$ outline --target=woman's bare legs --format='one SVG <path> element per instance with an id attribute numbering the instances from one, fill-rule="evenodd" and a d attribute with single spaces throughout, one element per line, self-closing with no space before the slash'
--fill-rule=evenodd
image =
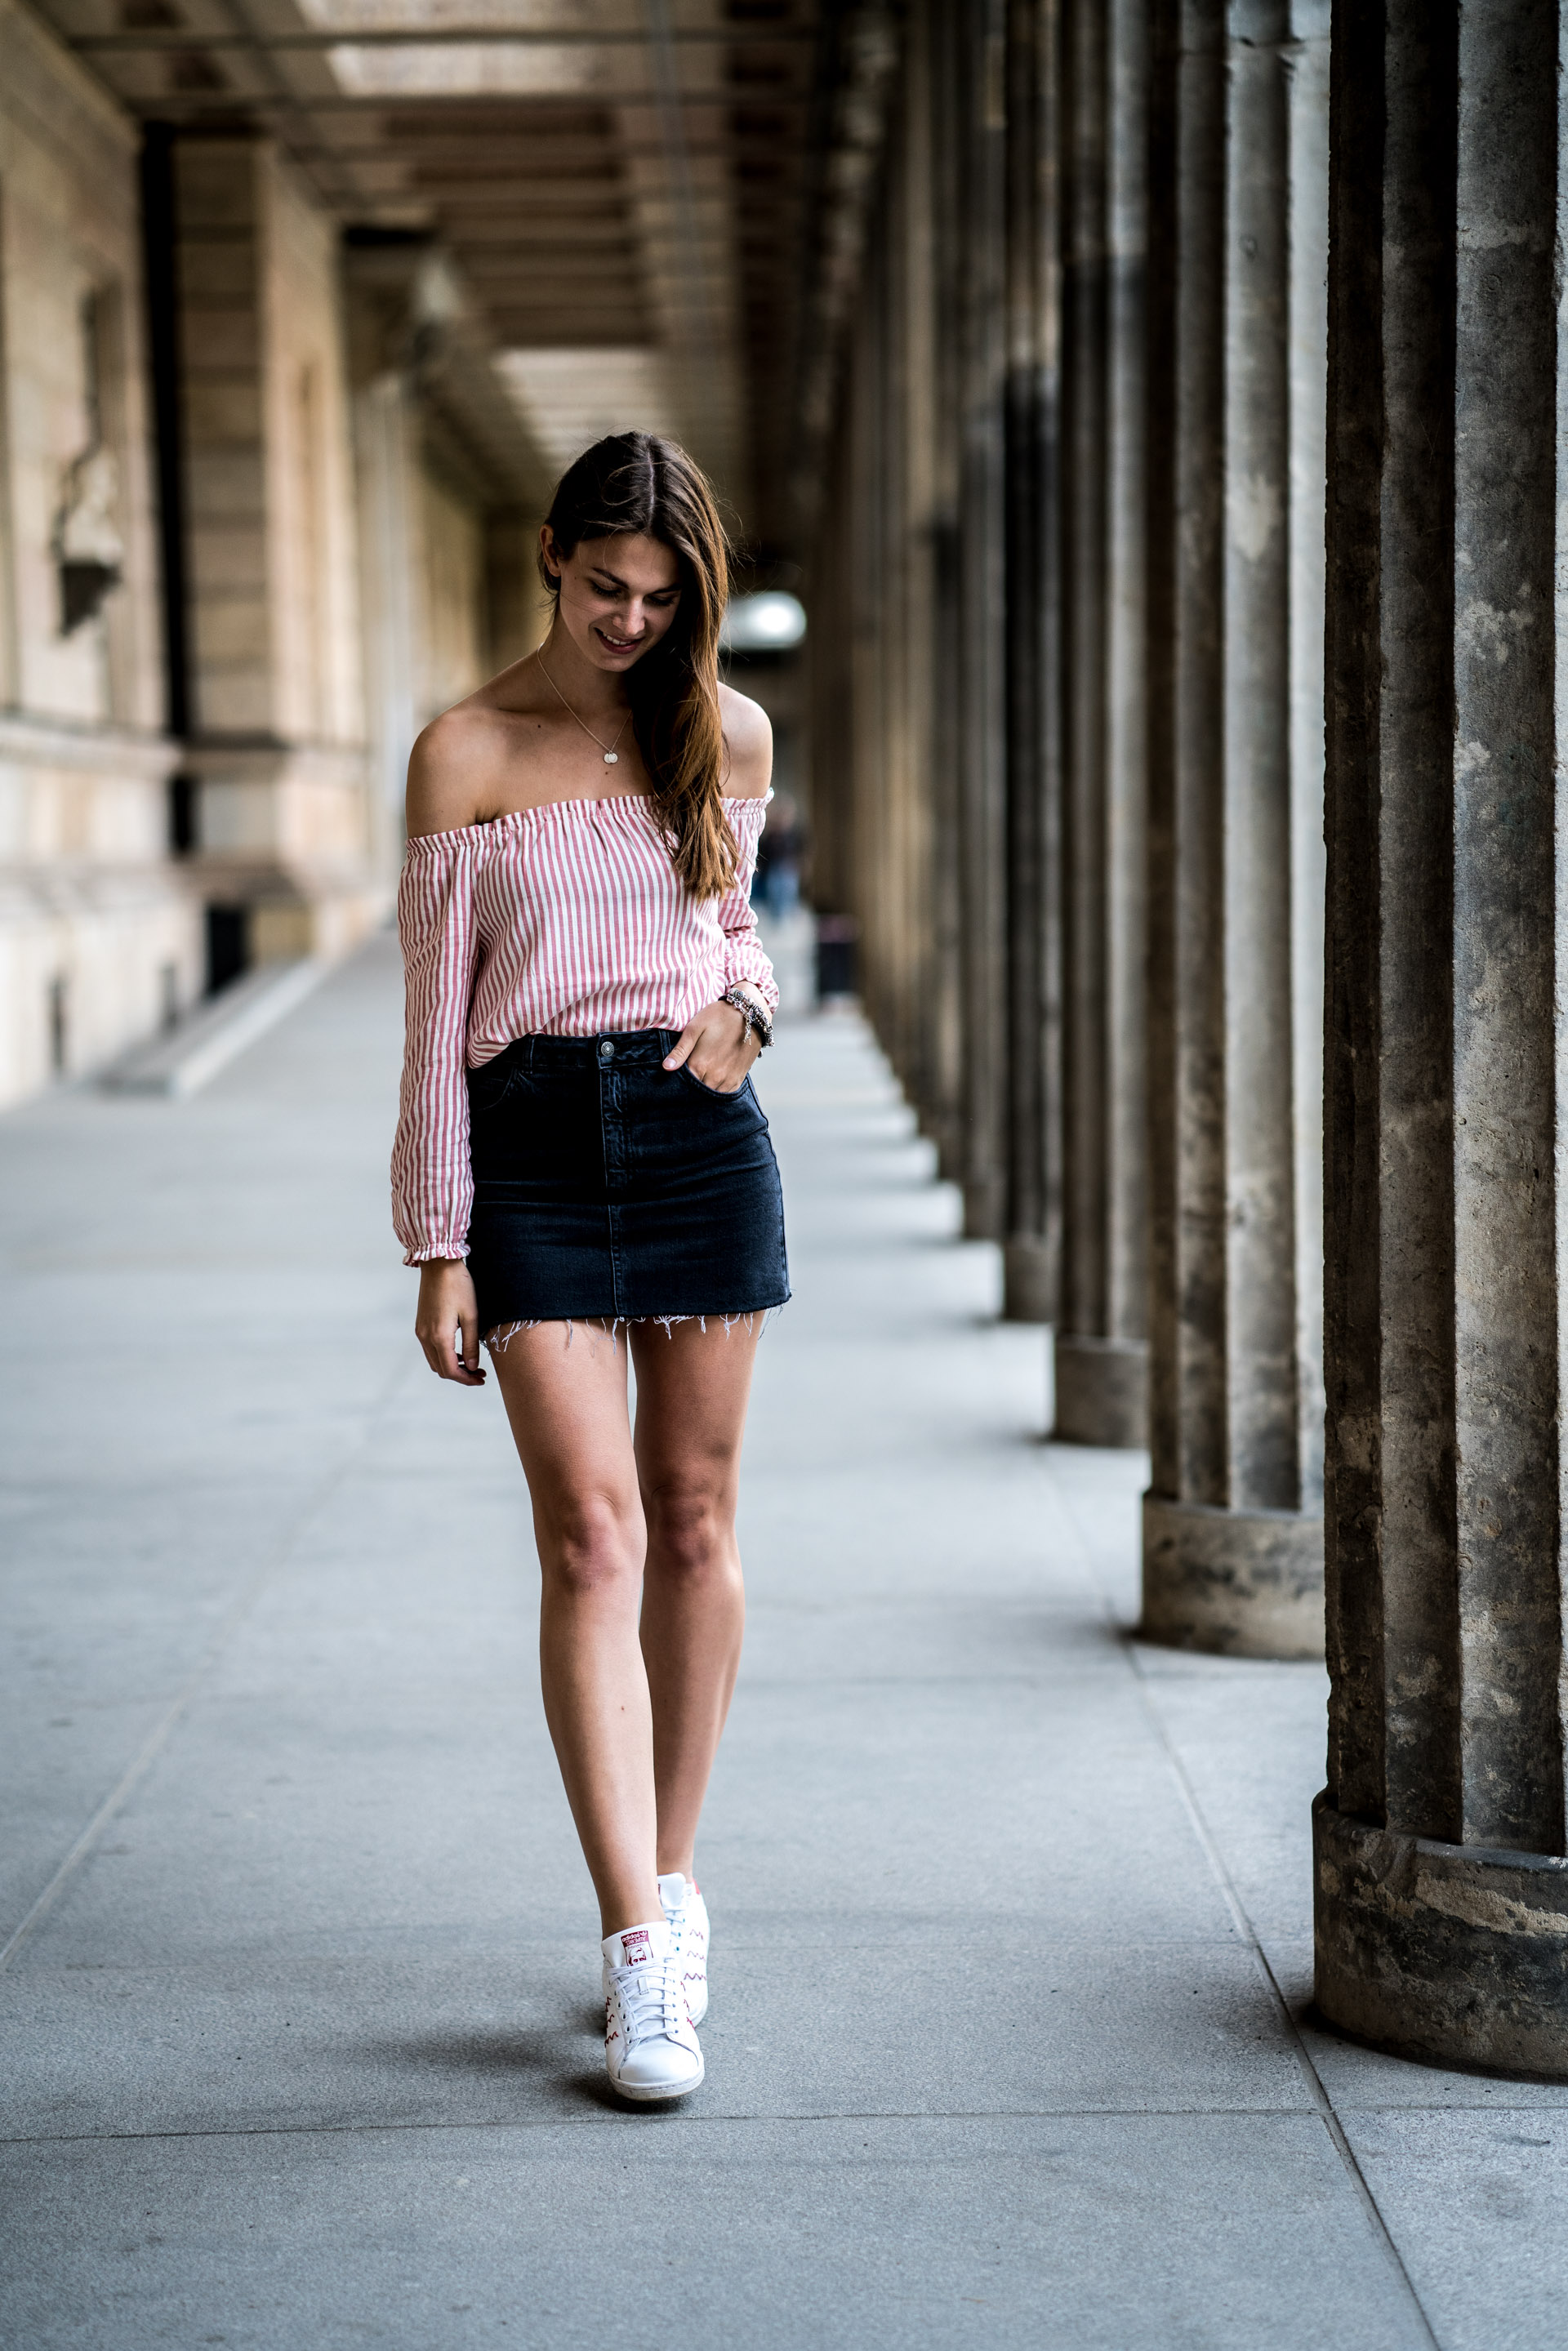
<path id="1" fill-rule="evenodd" d="M 552 1323 L 517 1331 L 492 1358 L 530 1491 L 541 1570 L 541 1674 L 546 1714 L 607 1934 L 660 1916 L 656 1872 L 691 1868 L 691 1844 L 737 1666 L 743 1604 L 733 1529 L 737 1468 L 756 1335 L 713 1322 L 636 1331 L 633 1341 L 640 1394 L 635 1451 L 626 1413 L 626 1349 L 591 1325 Z"/>
<path id="2" fill-rule="evenodd" d="M 571 1809 L 601 1907 L 604 1935 L 661 1916 L 653 1864 L 656 1834 L 650 1699 L 637 1635 L 646 1537 L 627 1416 L 625 1348 L 590 1325 L 555 1322 L 517 1332 L 492 1358 L 530 1491 L 541 1570 L 540 1658 L 544 1707 Z"/>
<path id="3" fill-rule="evenodd" d="M 648 1539 L 641 1631 L 652 1704 L 659 1872 L 693 1873 L 695 1832 L 737 1672 L 745 1620 L 744 1585 L 735 1532 L 740 1451 L 760 1317 L 725 1326 L 719 1321 L 637 1327 L 632 1337 L 637 1379 L 636 1464 Z"/>

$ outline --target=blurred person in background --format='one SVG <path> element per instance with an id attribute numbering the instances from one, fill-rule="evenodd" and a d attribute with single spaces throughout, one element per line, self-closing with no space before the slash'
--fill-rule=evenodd
<path id="1" fill-rule="evenodd" d="M 799 905 L 806 842 L 803 817 L 795 798 L 786 790 L 775 794 L 765 831 L 758 846 L 750 901 L 775 921 L 790 915 Z"/>

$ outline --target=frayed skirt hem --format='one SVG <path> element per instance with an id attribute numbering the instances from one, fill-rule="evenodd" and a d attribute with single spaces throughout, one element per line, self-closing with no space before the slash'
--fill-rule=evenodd
<path id="1" fill-rule="evenodd" d="M 695 1322 L 706 1334 L 710 1323 L 721 1328 L 727 1337 L 738 1326 L 749 1333 L 766 1330 L 787 1301 L 772 1306 L 745 1311 L 606 1317 L 579 1316 L 526 1318 L 495 1325 L 484 1337 L 483 1344 L 494 1356 L 501 1354 L 518 1332 L 553 1326 L 565 1328 L 565 1345 L 570 1346 L 575 1330 L 580 1323 L 593 1333 L 609 1336 L 614 1344 L 622 1330 L 659 1326 L 672 1339 L 674 1326 Z"/>

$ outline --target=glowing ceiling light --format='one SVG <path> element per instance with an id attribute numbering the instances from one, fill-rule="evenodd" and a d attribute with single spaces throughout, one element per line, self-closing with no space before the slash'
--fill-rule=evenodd
<path id="1" fill-rule="evenodd" d="M 799 599 L 788 593 L 775 590 L 759 592 L 735 599 L 727 607 L 722 629 L 722 642 L 727 649 L 738 652 L 783 652 L 800 644 L 807 632 L 807 614 Z"/>

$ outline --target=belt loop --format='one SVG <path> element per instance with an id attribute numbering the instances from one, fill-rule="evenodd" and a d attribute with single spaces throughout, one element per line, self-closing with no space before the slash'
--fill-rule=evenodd
<path id="1" fill-rule="evenodd" d="M 531 1032 L 524 1038 L 526 1074 L 532 1076 L 534 1069 L 534 1054 L 535 1038 Z"/>

